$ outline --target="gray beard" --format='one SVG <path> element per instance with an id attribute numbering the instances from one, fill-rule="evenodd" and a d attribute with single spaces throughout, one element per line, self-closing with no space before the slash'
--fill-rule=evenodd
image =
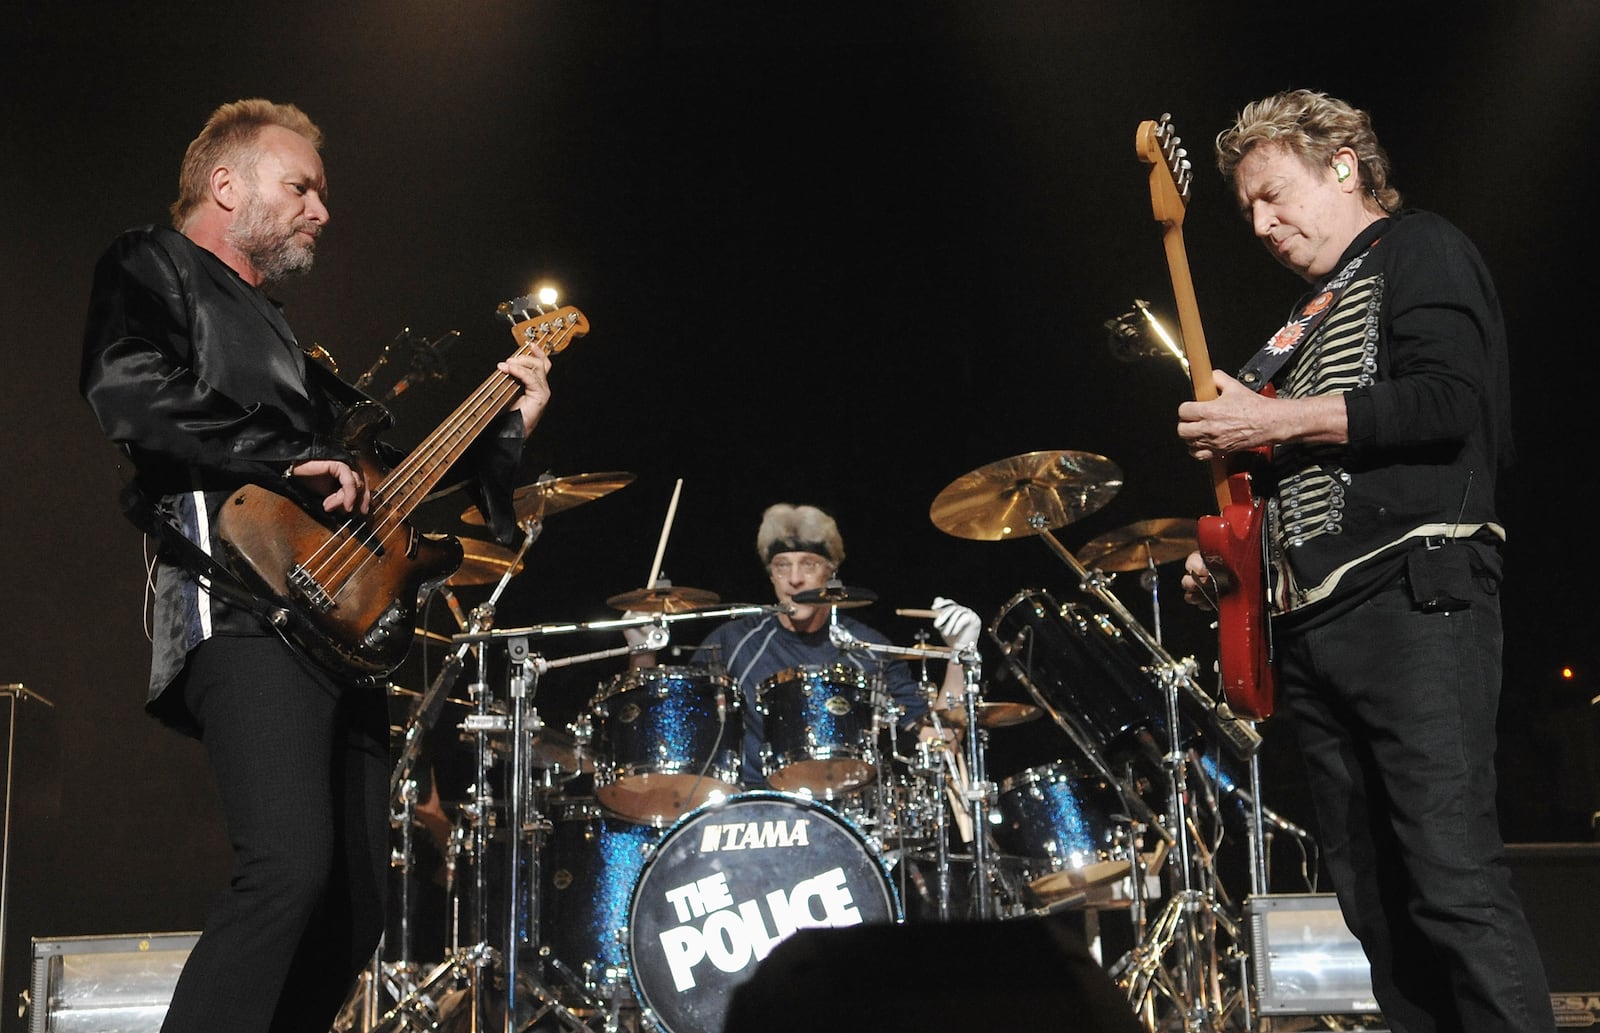
<path id="1" fill-rule="evenodd" d="M 294 274 L 309 272 L 314 262 L 314 245 L 296 244 L 294 227 L 284 231 L 274 224 L 267 209 L 252 197 L 244 205 L 239 216 L 227 230 L 227 241 L 251 262 L 252 266 L 265 282 L 276 282 Z"/>

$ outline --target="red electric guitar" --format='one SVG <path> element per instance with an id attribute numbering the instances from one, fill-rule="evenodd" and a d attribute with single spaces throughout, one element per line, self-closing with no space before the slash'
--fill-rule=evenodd
<path id="1" fill-rule="evenodd" d="M 1262 545 L 1264 506 L 1252 492 L 1249 472 L 1237 471 L 1221 458 L 1211 461 L 1213 484 L 1220 515 L 1202 517 L 1198 522 L 1198 543 L 1218 592 L 1219 664 L 1224 696 L 1236 715 L 1249 719 L 1266 719 L 1274 710 L 1275 686 L 1269 660 L 1269 635 Z M 1144 121 L 1138 126 L 1136 145 L 1139 158 L 1150 166 L 1149 181 L 1154 218 L 1164 226 L 1163 239 L 1194 396 L 1201 402 L 1218 397 L 1182 238 L 1182 225 L 1192 185 L 1192 171 L 1168 115 L 1158 121 Z"/>

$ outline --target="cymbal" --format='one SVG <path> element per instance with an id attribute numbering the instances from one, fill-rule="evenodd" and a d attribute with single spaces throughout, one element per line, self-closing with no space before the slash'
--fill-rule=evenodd
<path id="1" fill-rule="evenodd" d="M 1158 565 L 1183 559 L 1198 548 L 1197 536 L 1197 521 L 1193 519 L 1164 518 L 1141 521 L 1099 536 L 1087 543 L 1077 554 L 1077 558 L 1085 567 L 1114 572 L 1144 570 L 1153 564 Z"/>
<path id="2" fill-rule="evenodd" d="M 838 585 L 827 585 L 822 588 L 806 590 L 795 594 L 791 597 L 793 603 L 809 605 L 820 604 L 843 609 L 849 609 L 865 606 L 877 601 L 878 597 L 874 592 L 863 588 Z"/>
<path id="3" fill-rule="evenodd" d="M 1034 720 L 1042 716 L 1042 709 L 1035 705 L 1000 701 L 979 701 L 979 726 L 985 728 L 1009 727 Z M 959 727 L 967 727 L 965 707 L 958 707 L 939 711 L 939 720 L 944 724 Z M 930 716 L 924 716 L 920 722 L 926 726 L 932 723 Z"/>
<path id="4" fill-rule="evenodd" d="M 1037 534 L 1041 530 L 1058 528 L 1097 511 L 1114 497 L 1123 484 L 1121 469 L 1106 457 L 1082 451 L 1036 451 L 993 462 L 959 477 L 941 491 L 930 506 L 930 518 L 937 528 L 959 538 L 994 541 Z"/>
<path id="5" fill-rule="evenodd" d="M 609 597 L 606 601 L 608 606 L 623 611 L 675 614 L 690 611 L 720 602 L 718 595 L 710 591 L 686 587 L 666 585 L 654 588 L 639 589 Z"/>
<path id="6" fill-rule="evenodd" d="M 517 551 L 490 541 L 468 538 L 460 538 L 464 556 L 461 566 L 448 580 L 448 584 L 455 586 L 483 585 L 498 581 L 512 565 L 517 555 Z M 515 572 L 519 572 L 522 568 L 519 563 Z"/>
<path id="7" fill-rule="evenodd" d="M 608 494 L 633 482 L 635 475 L 627 472 L 607 472 L 570 475 L 558 478 L 547 475 L 528 485 L 523 486 L 513 491 L 513 504 L 518 521 L 542 520 L 548 515 L 570 509 Z M 459 518 L 465 523 L 482 526 L 486 520 L 475 506 L 464 511 Z"/>

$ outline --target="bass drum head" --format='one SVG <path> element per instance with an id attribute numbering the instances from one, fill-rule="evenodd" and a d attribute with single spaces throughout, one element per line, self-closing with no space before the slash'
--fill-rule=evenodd
<path id="1" fill-rule="evenodd" d="M 751 792 L 709 804 L 685 816 L 670 829 L 643 868 L 633 890 L 628 926 L 630 972 L 638 999 L 656 1027 L 669 1033 L 697 1033 L 720 1030 L 734 989 L 749 979 L 771 948 L 801 928 L 896 922 L 901 914 L 889 876 L 860 833 L 838 814 L 811 799 L 772 792 Z"/>

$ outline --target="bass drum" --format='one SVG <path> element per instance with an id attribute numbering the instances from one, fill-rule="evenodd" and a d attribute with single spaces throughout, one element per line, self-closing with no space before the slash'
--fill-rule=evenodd
<path id="1" fill-rule="evenodd" d="M 1060 604 L 1046 591 L 1025 590 L 1008 601 L 987 630 L 1001 650 L 1009 670 L 1049 713 L 1081 730 L 1109 760 L 1119 761 L 1142 757 L 1159 764 L 1161 746 L 1153 739 L 1164 739 L 1166 705 L 1158 682 L 1138 661 L 1136 647 L 1108 617 L 1076 604 Z"/>
<path id="2" fill-rule="evenodd" d="M 810 798 L 771 792 L 751 792 L 708 805 L 688 815 L 669 830 L 644 867 L 633 890 L 627 932 L 633 984 L 640 1004 L 655 1027 L 668 1033 L 697 1033 L 720 1030 L 734 989 L 747 980 L 775 945 L 799 929 L 898 921 L 900 908 L 887 872 L 856 829 L 836 813 Z"/>
<path id="3" fill-rule="evenodd" d="M 626 948 L 622 932 L 633 886 L 651 851 L 664 835 L 666 830 L 625 821 L 607 813 L 593 799 L 570 799 L 552 802 L 553 821 L 541 867 L 540 945 L 556 985 L 571 988 L 595 1003 L 617 1000 L 618 991 L 628 988 Z"/>
<path id="4" fill-rule="evenodd" d="M 634 668 L 610 680 L 590 703 L 599 732 L 594 768 L 595 795 L 611 812 L 637 822 L 665 826 L 707 800 L 738 791 L 744 721 L 738 698 L 727 677 L 699 666 Z"/>

